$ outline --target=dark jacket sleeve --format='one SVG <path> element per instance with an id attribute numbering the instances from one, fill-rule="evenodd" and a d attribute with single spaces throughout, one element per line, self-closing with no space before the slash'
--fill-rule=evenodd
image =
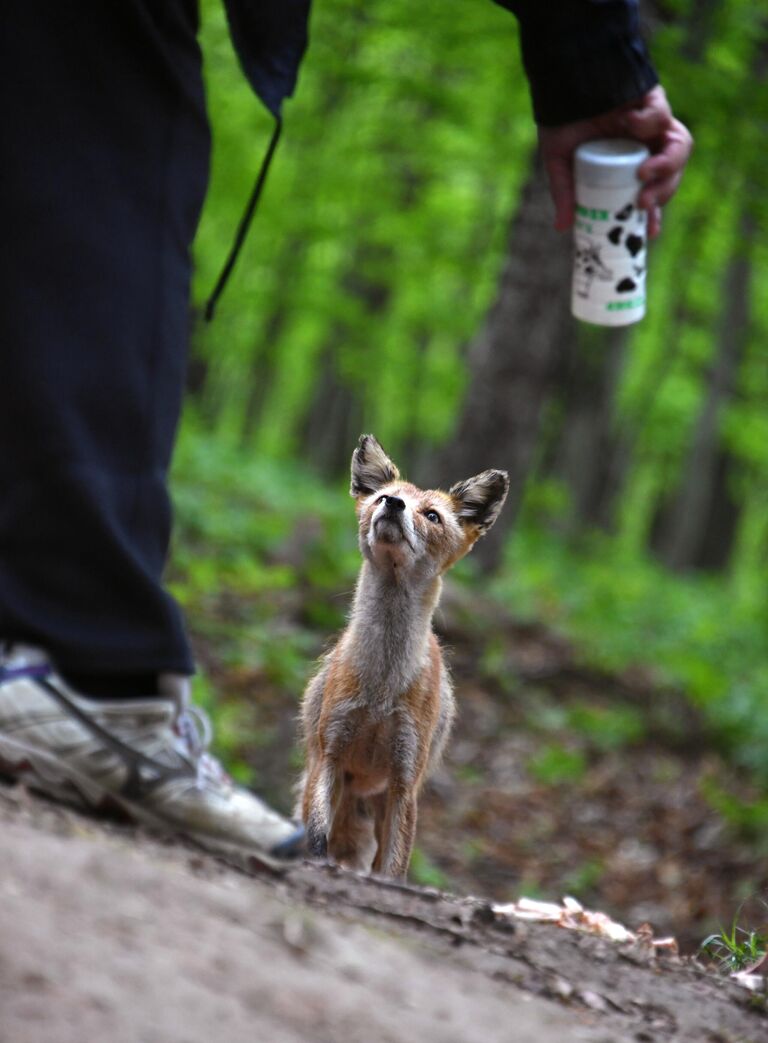
<path id="1" fill-rule="evenodd" d="M 293 93 L 301 60 L 307 45 L 308 23 L 311 0 L 224 0 L 232 38 L 244 72 L 253 89 L 273 115 L 280 116 L 282 101 Z"/>
<path id="2" fill-rule="evenodd" d="M 624 103 L 638 99 L 659 81 L 640 33 L 637 0 L 494 0 L 513 12 L 519 19 L 523 62 L 529 81 L 535 118 L 538 124 L 552 126 L 604 113 Z"/>

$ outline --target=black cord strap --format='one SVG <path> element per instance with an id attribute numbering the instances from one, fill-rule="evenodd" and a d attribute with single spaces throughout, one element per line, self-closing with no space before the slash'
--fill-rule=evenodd
<path id="1" fill-rule="evenodd" d="M 282 118 L 277 116 L 275 126 L 252 192 L 243 215 L 240 221 L 230 253 L 206 305 L 204 315 L 206 321 L 210 322 L 213 318 L 216 305 L 224 289 L 236 262 L 248 231 L 262 191 L 282 130 Z"/>

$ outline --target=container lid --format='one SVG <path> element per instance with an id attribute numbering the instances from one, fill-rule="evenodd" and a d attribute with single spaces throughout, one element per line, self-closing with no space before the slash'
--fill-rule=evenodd
<path id="1" fill-rule="evenodd" d="M 637 170 L 650 155 L 648 148 L 634 140 L 617 138 L 613 139 L 606 138 L 588 142 L 577 147 L 575 155 L 575 176 L 577 181 L 591 186 L 608 188 L 634 186 L 637 182 Z"/>

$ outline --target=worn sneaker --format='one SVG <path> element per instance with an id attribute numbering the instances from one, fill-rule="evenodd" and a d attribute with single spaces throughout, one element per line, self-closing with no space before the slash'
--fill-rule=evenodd
<path id="1" fill-rule="evenodd" d="M 303 850 L 303 828 L 277 814 L 252 793 L 232 782 L 218 761 L 206 751 L 212 732 L 205 713 L 190 704 L 188 679 L 175 675 L 160 675 L 161 698 L 98 701 L 73 692 L 57 673 L 43 651 L 24 645 L 0 646 L 0 770 L 57 799 L 94 808 L 117 805 L 132 818 L 188 836 L 211 849 L 230 853 L 251 851 L 288 859 Z"/>

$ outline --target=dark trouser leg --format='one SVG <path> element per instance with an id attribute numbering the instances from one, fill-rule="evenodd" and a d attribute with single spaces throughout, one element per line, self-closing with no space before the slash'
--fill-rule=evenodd
<path id="1" fill-rule="evenodd" d="M 160 584 L 169 539 L 170 511 L 165 481 L 180 405 L 186 354 L 191 244 L 206 186 L 209 144 L 196 33 L 196 0 L 41 0 L 6 0 L 0 37 L 0 310 L 0 637 L 44 646 L 64 670 L 95 673 L 189 672 L 192 664 L 180 612 Z"/>

